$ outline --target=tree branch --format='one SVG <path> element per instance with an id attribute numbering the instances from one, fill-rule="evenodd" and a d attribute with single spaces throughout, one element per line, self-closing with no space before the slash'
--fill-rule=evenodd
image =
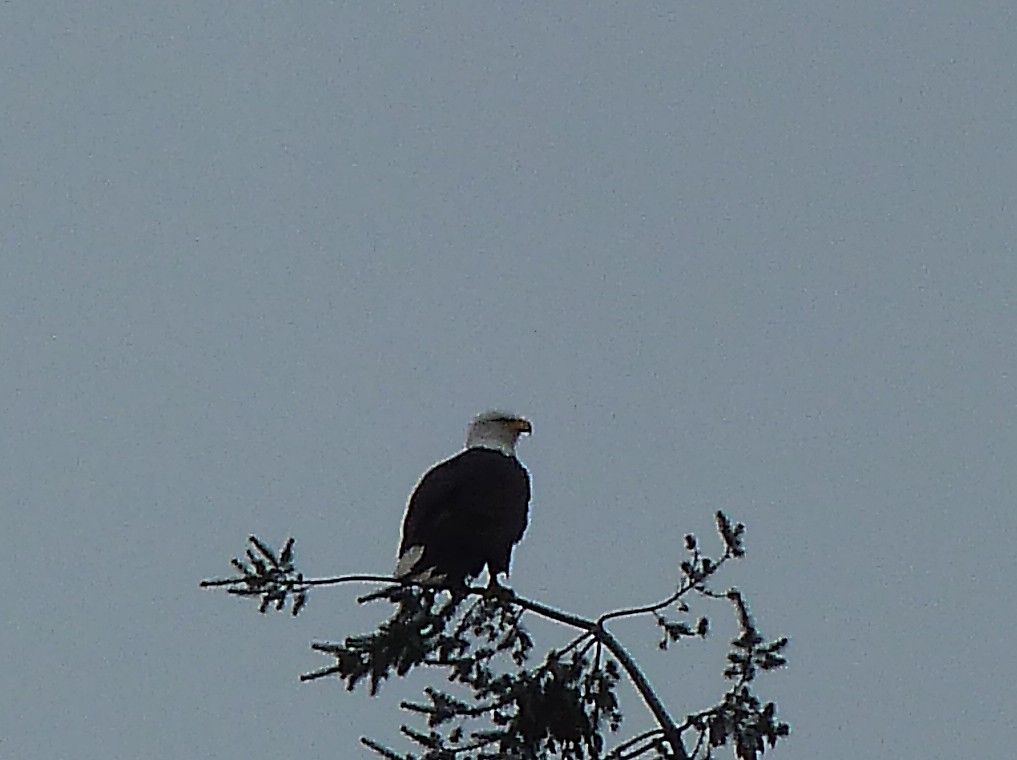
<path id="1" fill-rule="evenodd" d="M 613 635 L 602 626 L 598 626 L 596 635 L 620 663 L 662 729 L 665 737 L 679 760 L 690 760 L 684 745 L 679 727 L 671 717 L 644 674 L 627 651 Z"/>
<path id="2" fill-rule="evenodd" d="M 299 583 L 306 587 L 318 586 L 337 585 L 345 583 L 386 583 L 399 584 L 401 580 L 389 576 L 361 574 L 313 579 L 300 579 Z M 246 582 L 246 578 L 242 576 L 204 580 L 200 582 L 199 587 L 204 588 L 211 588 L 242 584 Z"/>
<path id="3" fill-rule="evenodd" d="M 542 616 L 589 632 L 609 650 L 619 662 L 656 720 L 677 757 L 681 760 L 689 760 L 678 725 L 673 720 L 646 677 L 628 652 L 614 636 L 606 628 L 601 621 L 590 620 L 552 608 L 544 604 L 516 596 L 511 600 L 521 607 Z"/>
<path id="4" fill-rule="evenodd" d="M 671 717 L 648 681 L 633 659 L 621 644 L 604 626 L 602 621 L 613 615 L 607 615 L 596 621 L 557 609 L 536 601 L 517 596 L 513 593 L 509 601 L 523 609 L 540 616 L 589 633 L 606 647 L 619 662 L 654 717 L 679 760 L 689 760 L 678 726 Z M 316 579 L 301 579 L 300 583 L 306 587 L 368 582 L 397 583 L 401 581 L 387 576 L 359 575 L 349 575 Z M 218 579 L 201 582 L 201 587 L 215 587 L 246 583 L 243 577 L 228 579 Z M 488 596 L 492 593 L 485 587 L 468 587 L 467 595 Z"/>
<path id="5" fill-rule="evenodd" d="M 598 623 L 602 624 L 609 620 L 617 618 L 657 612 L 676 602 L 682 597 L 694 590 L 706 591 L 702 586 L 702 582 L 714 574 L 733 556 L 729 548 L 716 563 L 711 563 L 707 569 L 683 581 L 672 595 L 661 601 L 641 606 L 612 611 L 601 615 L 598 619 Z"/>
<path id="6" fill-rule="evenodd" d="M 359 574 L 306 579 L 293 564 L 293 538 L 277 553 L 251 535 L 245 561 L 233 558 L 232 565 L 242 575 L 201 581 L 201 588 L 221 588 L 234 595 L 261 597 L 261 612 L 270 605 L 281 610 L 291 598 L 294 616 L 303 608 L 309 588 L 355 583 L 386 584 L 358 599 L 359 604 L 383 598 L 397 606 L 397 614 L 371 635 L 347 638 L 345 644 L 317 644 L 312 647 L 338 659 L 335 666 L 300 678 L 306 680 L 336 673 L 353 688 L 360 679 L 370 677 L 371 694 L 393 669 L 400 676 L 419 663 L 453 668 L 449 681 L 458 679 L 474 687 L 477 699 L 517 688 L 534 689 L 539 705 L 551 697 L 539 691 L 547 686 L 576 690 L 576 708 L 595 734 L 575 735 L 551 723 L 528 723 L 543 710 L 521 700 L 513 730 L 527 743 L 546 730 L 550 741 L 573 747 L 580 739 L 594 756 L 602 752 L 601 697 L 614 732 L 621 717 L 613 690 L 619 670 L 610 660 L 601 668 L 602 648 L 606 648 L 641 697 L 658 727 L 616 747 L 606 757 L 622 760 L 654 751 L 677 760 L 690 760 L 698 754 L 708 734 L 711 746 L 737 741 L 736 755 L 744 760 L 763 751 L 764 738 L 772 745 L 789 731 L 787 725 L 774 721 L 774 703 L 763 706 L 747 686 L 757 671 L 782 667 L 786 638 L 765 643 L 753 623 L 744 599 L 733 589 L 723 594 L 713 592 L 706 584 L 728 560 L 744 555 L 742 524 L 733 525 L 722 512 L 716 515 L 725 550 L 717 562 L 703 556 L 692 533 L 684 537 L 691 559 L 681 563 L 681 580 L 673 593 L 659 602 L 607 612 L 592 620 L 515 594 L 511 589 L 422 584 L 384 575 Z M 685 623 L 668 621 L 659 613 L 692 592 L 713 598 L 727 598 L 735 606 L 742 634 L 733 641 L 726 677 L 734 682 L 720 704 L 676 723 L 631 654 L 606 626 L 610 620 L 652 613 L 666 632 L 661 648 L 683 636 L 706 636 L 708 621 L 703 617 L 695 631 Z M 546 663 L 531 674 L 525 671 L 518 684 L 493 682 L 488 660 L 498 652 L 511 650 L 511 658 L 520 666 L 533 642 L 518 622 L 526 611 L 581 632 L 561 652 L 552 650 Z M 471 707 L 439 692 L 431 694 L 434 706 L 404 702 L 401 707 L 443 724 L 450 717 L 479 717 L 508 705 L 525 692 L 514 691 L 498 699 Z M 479 743 L 458 746 L 463 728 L 458 725 L 448 746 L 439 733 L 421 734 L 404 727 L 403 732 L 423 747 L 448 749 L 453 755 L 480 748 L 508 735 L 503 731 L 473 732 Z M 442 632 L 464 598 L 477 597 L 452 635 Z M 469 627 L 489 645 L 475 651 L 472 662 L 461 654 L 469 648 L 463 629 Z M 581 686 L 571 684 L 589 664 L 585 653 L 596 645 L 595 665 Z M 362 743 L 387 759 L 404 757 L 366 738 Z M 438 591 L 451 592 L 451 599 L 435 612 L 433 606 Z M 691 755 L 683 737 L 692 728 L 699 734 Z M 561 656 L 581 647 L 569 664 L 561 665 Z M 427 657 L 428 648 L 444 653 L 437 659 Z M 688 613 L 687 604 L 680 602 L 678 613 Z M 499 726 L 510 717 L 494 715 Z M 592 715 L 583 712 L 592 703 Z"/>

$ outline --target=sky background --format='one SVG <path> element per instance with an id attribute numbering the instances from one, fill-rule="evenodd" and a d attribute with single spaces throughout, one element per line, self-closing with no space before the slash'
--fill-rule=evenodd
<path id="1" fill-rule="evenodd" d="M 388 611 L 355 606 L 356 587 L 316 592 L 301 617 L 258 616 L 253 605 L 198 589 L 199 579 L 223 574 L 252 531 L 276 545 L 292 534 L 305 573 L 389 572 L 406 498 L 422 471 L 459 449 L 470 416 L 501 406 L 530 415 L 535 432 L 519 449 L 535 480 L 530 530 L 515 555 L 512 583 L 519 593 L 587 615 L 668 595 L 687 531 L 712 547 L 715 509 L 746 523 L 748 556 L 723 579 L 746 592 L 764 635 L 791 637 L 790 667 L 757 682 L 793 730 L 773 758 L 1005 757 L 1011 755 L 1017 671 L 1011 640 L 1015 621 L 1017 346 L 1017 17 L 1010 2 L 556 3 L 138 3 L 55 0 L 0 8 L 0 483 L 6 571 L 0 574 L 0 756 L 15 758 L 323 758 L 369 756 L 357 736 L 396 740 L 396 702 L 421 686 L 395 684 L 374 702 L 331 681 L 300 685 L 298 674 L 326 664 L 307 644 L 372 629 Z M 678 716 L 716 700 L 730 618 L 717 608 L 715 637 L 658 654 L 652 622 L 616 625 Z M 643 708 L 626 702 L 628 732 L 648 726 Z M 538 644 L 562 635 L 538 625 Z"/>

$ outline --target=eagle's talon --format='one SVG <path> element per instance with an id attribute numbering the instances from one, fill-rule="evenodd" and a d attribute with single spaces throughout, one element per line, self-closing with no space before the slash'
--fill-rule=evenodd
<path id="1" fill-rule="evenodd" d="M 505 603 L 510 602 L 516 597 L 515 593 L 511 588 L 501 585 L 498 581 L 495 575 L 492 574 L 485 593 L 486 597 L 495 599 Z"/>

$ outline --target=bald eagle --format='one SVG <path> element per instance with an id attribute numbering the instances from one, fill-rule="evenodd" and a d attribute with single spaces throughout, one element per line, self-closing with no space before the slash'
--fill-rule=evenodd
<path id="1" fill-rule="evenodd" d="M 508 574 L 512 549 L 521 538 L 527 525 L 530 482 L 528 472 L 515 456 L 515 445 L 521 433 L 531 434 L 531 424 L 525 418 L 493 410 L 473 418 L 467 432 L 466 450 L 436 465 L 423 476 L 410 497 L 402 528 L 402 536 L 395 576 L 405 580 L 463 586 L 467 578 L 478 577 L 486 564 L 492 586 L 496 586 L 498 573 Z"/>

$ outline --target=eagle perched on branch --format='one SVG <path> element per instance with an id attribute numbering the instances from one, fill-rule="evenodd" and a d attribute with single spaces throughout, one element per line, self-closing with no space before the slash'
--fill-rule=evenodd
<path id="1" fill-rule="evenodd" d="M 490 411 L 476 416 L 468 427 L 465 451 L 436 465 L 423 476 L 410 497 L 402 527 L 402 536 L 395 576 L 402 579 L 458 586 L 479 575 L 487 565 L 491 586 L 498 586 L 497 575 L 508 574 L 513 546 L 520 540 L 527 526 L 530 480 L 528 472 L 515 456 L 515 446 L 520 434 L 532 432 L 531 422 L 521 417 L 498 411 Z"/>

